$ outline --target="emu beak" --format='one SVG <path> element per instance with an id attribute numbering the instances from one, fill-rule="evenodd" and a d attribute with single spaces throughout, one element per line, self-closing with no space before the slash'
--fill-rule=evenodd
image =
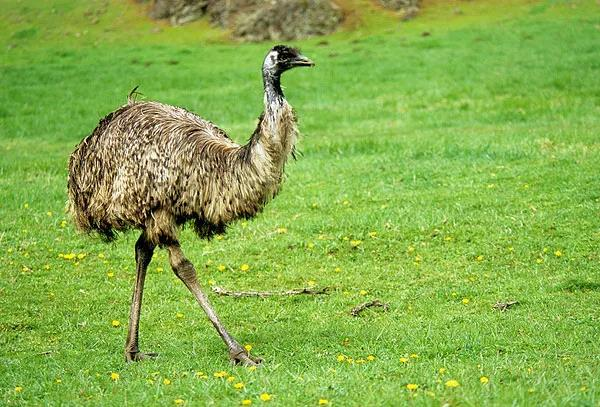
<path id="1" fill-rule="evenodd" d="M 311 67 L 316 66 L 314 62 L 308 58 L 302 55 L 298 55 L 297 57 L 292 60 L 292 66 L 296 67 L 297 66 L 304 66 Z"/>

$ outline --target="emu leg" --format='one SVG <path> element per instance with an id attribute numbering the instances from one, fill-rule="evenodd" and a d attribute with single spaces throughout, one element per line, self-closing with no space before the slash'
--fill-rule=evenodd
<path id="1" fill-rule="evenodd" d="M 132 301 L 130 315 L 127 338 L 125 348 L 125 358 L 127 362 L 138 361 L 150 357 L 154 357 L 158 355 L 154 353 L 140 353 L 138 346 L 138 339 L 139 323 L 144 284 L 147 268 L 152 258 L 155 245 L 149 242 L 146 238 L 145 233 L 142 233 L 136 243 L 135 247 L 136 269 L 137 273 L 135 285 L 132 297 Z"/>
<path id="2" fill-rule="evenodd" d="M 223 340 L 228 347 L 230 359 L 236 364 L 240 363 L 246 365 L 257 365 L 262 359 L 251 357 L 248 353 L 228 332 L 223 325 L 216 314 L 206 295 L 202 291 L 198 283 L 195 270 L 192 264 L 184 255 L 178 243 L 176 243 L 168 246 L 170 263 L 174 272 L 178 277 L 194 295 L 196 299 Z"/>

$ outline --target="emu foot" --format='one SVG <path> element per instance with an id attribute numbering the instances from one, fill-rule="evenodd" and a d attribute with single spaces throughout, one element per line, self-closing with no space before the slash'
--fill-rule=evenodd
<path id="1" fill-rule="evenodd" d="M 158 353 L 151 352 L 147 353 L 139 352 L 127 352 L 126 350 L 125 354 L 125 358 L 126 362 L 135 362 L 143 360 L 153 359 L 157 357 L 158 357 Z"/>
<path id="2" fill-rule="evenodd" d="M 246 366 L 258 366 L 262 362 L 261 358 L 250 356 L 245 349 L 230 349 L 229 353 L 231 362 L 236 365 L 239 364 Z"/>

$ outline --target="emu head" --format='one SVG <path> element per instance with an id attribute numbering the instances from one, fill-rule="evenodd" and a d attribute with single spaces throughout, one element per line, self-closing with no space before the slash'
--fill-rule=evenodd
<path id="1" fill-rule="evenodd" d="M 272 75 L 278 75 L 294 67 L 309 67 L 314 66 L 314 63 L 309 59 L 300 53 L 298 49 L 282 45 L 275 45 L 268 53 L 265 58 L 263 65 L 263 72 Z"/>

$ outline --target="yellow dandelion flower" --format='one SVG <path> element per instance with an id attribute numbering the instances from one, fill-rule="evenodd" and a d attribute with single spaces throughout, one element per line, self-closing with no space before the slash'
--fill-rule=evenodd
<path id="1" fill-rule="evenodd" d="M 313 287 L 316 286 L 316 281 L 314 280 L 309 280 L 307 283 L 307 284 L 309 287 Z"/>
<path id="2" fill-rule="evenodd" d="M 63 258 L 67 260 L 71 260 L 75 258 L 77 256 L 73 253 L 67 253 L 69 254 L 65 254 L 64 253 Z"/>
<path id="3" fill-rule="evenodd" d="M 418 389 L 419 385 L 417 384 L 412 383 L 408 383 L 406 386 L 407 389 L 411 391 L 414 391 Z"/>
<path id="4" fill-rule="evenodd" d="M 247 406 L 247 405 L 251 405 L 252 404 L 252 400 L 248 399 L 245 399 L 241 401 L 241 404 Z"/>
<path id="5" fill-rule="evenodd" d="M 470 299 L 468 298 L 463 298 L 462 300 L 462 304 L 466 304 L 465 305 L 470 303 Z"/>
<path id="6" fill-rule="evenodd" d="M 163 379 L 163 384 L 166 385 L 170 385 L 172 383 L 170 379 L 166 378 Z"/>
<path id="7" fill-rule="evenodd" d="M 120 321 L 116 320 L 112 320 L 111 325 L 114 327 L 119 327 L 121 325 Z"/>
<path id="8" fill-rule="evenodd" d="M 444 373 L 448 370 L 446 368 L 442 367 L 438 369 L 438 373 L 441 375 L 446 374 Z"/>
<path id="9" fill-rule="evenodd" d="M 398 360 L 402 363 L 408 363 L 409 359 L 410 358 L 404 357 L 402 357 Z"/>
<path id="10" fill-rule="evenodd" d="M 363 296 L 368 294 L 368 291 L 363 289 L 359 291 L 359 293 L 362 297 Z"/>
<path id="11" fill-rule="evenodd" d="M 28 203 L 24 203 L 23 206 L 25 209 L 29 208 L 29 204 Z"/>
<path id="12" fill-rule="evenodd" d="M 238 382 L 233 385 L 234 388 L 239 390 L 244 388 L 245 386 L 246 385 L 242 382 Z"/>
<path id="13" fill-rule="evenodd" d="M 231 382 L 230 383 L 236 380 L 236 377 L 234 376 L 230 376 L 226 378 L 227 382 Z"/>
<path id="14" fill-rule="evenodd" d="M 183 405 L 185 402 L 185 400 L 178 398 L 179 399 L 175 399 L 174 402 L 177 405 Z"/>
<path id="15" fill-rule="evenodd" d="M 14 390 L 17 393 L 19 393 L 23 391 L 23 387 L 21 386 L 16 386 Z"/>
<path id="16" fill-rule="evenodd" d="M 222 240 L 223 240 L 224 236 L 223 238 L 223 235 L 218 235 L 214 238 L 219 241 Z"/>
<path id="17" fill-rule="evenodd" d="M 453 239 L 453 237 L 451 236 L 447 236 L 443 239 L 446 241 L 452 241 Z"/>
<path id="18" fill-rule="evenodd" d="M 214 377 L 219 378 L 223 378 L 229 376 L 229 374 L 225 371 L 218 371 L 213 374 Z"/>
<path id="19" fill-rule="evenodd" d="M 195 376 L 199 378 L 204 379 L 208 378 L 207 374 L 201 371 L 199 371 L 195 373 Z"/>
<path id="20" fill-rule="evenodd" d="M 337 267 L 333 270 L 337 273 L 340 273 L 341 272 L 341 268 L 339 267 Z"/>
<path id="21" fill-rule="evenodd" d="M 556 257 L 560 257 L 562 256 L 562 252 L 560 250 L 556 250 L 554 253 L 554 254 Z"/>
<path id="22" fill-rule="evenodd" d="M 271 400 L 272 396 L 268 393 L 261 393 L 259 397 L 262 401 L 266 402 Z"/>
<path id="23" fill-rule="evenodd" d="M 445 386 L 449 388 L 455 388 L 460 386 L 460 383 L 456 380 L 452 379 L 445 382 Z"/>
<path id="24" fill-rule="evenodd" d="M 340 362 L 344 362 L 346 360 L 346 356 L 341 354 L 337 356 L 337 361 Z"/>
<path id="25" fill-rule="evenodd" d="M 307 248 L 309 249 L 313 249 L 315 245 L 313 244 L 315 243 L 310 242 L 308 243 L 307 244 Z"/>
<path id="26" fill-rule="evenodd" d="M 108 272 L 107 275 L 108 278 L 113 278 L 114 276 L 114 272 L 110 271 L 112 272 Z"/>
<path id="27" fill-rule="evenodd" d="M 279 234 L 283 234 L 287 233 L 288 229 L 284 227 L 280 227 L 276 229 L 276 232 Z"/>
<path id="28" fill-rule="evenodd" d="M 414 353 L 413 353 L 408 356 L 411 358 L 416 358 L 414 359 L 418 358 L 418 354 Z"/>
<path id="29" fill-rule="evenodd" d="M 366 359 L 369 361 L 374 361 L 376 359 L 374 355 L 368 355 Z"/>
<path id="30" fill-rule="evenodd" d="M 110 376 L 111 380 L 116 381 L 118 381 L 120 379 L 120 375 L 118 373 L 114 372 L 112 372 Z"/>
<path id="31" fill-rule="evenodd" d="M 221 272 L 224 271 L 225 271 L 226 268 L 225 265 L 221 264 L 217 266 L 217 270 Z"/>
<path id="32" fill-rule="evenodd" d="M 81 260 L 85 258 L 88 255 L 84 253 L 80 253 L 78 254 L 77 255 L 77 259 Z"/>
<path id="33" fill-rule="evenodd" d="M 56 378 L 55 381 L 55 383 L 59 384 L 62 383 L 62 379 L 58 378 Z"/>
<path id="34" fill-rule="evenodd" d="M 47 216 L 51 217 L 53 214 L 53 212 L 51 211 L 47 211 L 46 214 Z"/>
<path id="35" fill-rule="evenodd" d="M 248 353 L 249 352 L 253 349 L 253 346 L 250 344 L 246 344 L 245 346 L 244 344 L 244 347 Z"/>
<path id="36" fill-rule="evenodd" d="M 103 253 L 99 253 L 97 256 L 98 258 L 103 259 L 105 258 L 105 255 Z"/>
<path id="37" fill-rule="evenodd" d="M 372 231 L 368 233 L 368 236 L 372 238 L 376 238 L 377 237 L 377 233 L 376 231 Z"/>
<path id="38" fill-rule="evenodd" d="M 542 258 L 538 258 L 537 260 L 536 258 L 536 263 L 538 264 L 542 264 L 544 260 Z"/>
<path id="39" fill-rule="evenodd" d="M 360 358 L 355 361 L 358 364 L 362 364 L 366 362 L 365 359 Z"/>
<path id="40" fill-rule="evenodd" d="M 478 255 L 476 258 L 476 260 L 481 262 L 482 261 L 484 260 L 484 256 L 482 255 Z"/>
<path id="41" fill-rule="evenodd" d="M 165 270 L 161 267 L 157 267 L 156 270 L 156 272 L 161 273 Z"/>
<path id="42" fill-rule="evenodd" d="M 352 240 L 351 239 L 350 244 L 352 248 L 356 248 L 360 246 L 362 243 L 362 241 L 360 240 Z"/>
<path id="43" fill-rule="evenodd" d="M 184 314 L 180 312 L 177 312 L 176 314 L 176 318 L 180 319 L 184 317 Z"/>
<path id="44" fill-rule="evenodd" d="M 66 220 L 62 220 L 60 223 L 60 227 L 63 228 L 65 228 L 67 224 L 67 221 Z"/>
<path id="45" fill-rule="evenodd" d="M 318 405 L 328 405 L 330 404 L 329 400 L 325 399 L 319 399 L 318 401 Z"/>
<path id="46" fill-rule="evenodd" d="M 240 266 L 240 270 L 246 272 L 244 271 L 248 271 L 250 268 L 251 267 L 247 264 L 243 264 Z"/>
<path id="47" fill-rule="evenodd" d="M 479 380 L 480 380 L 480 383 L 485 384 L 487 384 L 489 382 L 489 378 L 485 376 L 481 376 Z"/>

